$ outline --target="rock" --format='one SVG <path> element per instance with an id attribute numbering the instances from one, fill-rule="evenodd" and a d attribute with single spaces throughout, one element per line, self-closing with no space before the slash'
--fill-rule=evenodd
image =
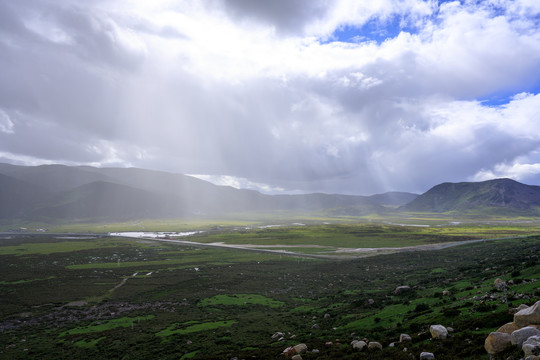
<path id="1" fill-rule="evenodd" d="M 291 357 L 293 358 L 290 359 L 295 360 L 302 360 L 302 356 L 298 354 L 297 354 Z"/>
<path id="2" fill-rule="evenodd" d="M 449 333 L 453 333 L 454 331 L 455 330 L 451 327 L 446 327 L 446 328 L 448 332 Z"/>
<path id="3" fill-rule="evenodd" d="M 369 342 L 368 347 L 369 350 L 382 350 L 382 345 L 378 342 Z"/>
<path id="4" fill-rule="evenodd" d="M 315 325 L 312 325 L 311 329 L 316 329 L 314 330 L 320 329 L 320 326 L 317 324 L 313 324 Z"/>
<path id="5" fill-rule="evenodd" d="M 527 356 L 524 360 L 540 360 L 540 355 L 529 355 L 531 356 Z"/>
<path id="6" fill-rule="evenodd" d="M 398 295 L 403 293 L 408 292 L 410 291 L 410 287 L 405 285 L 403 286 L 399 286 L 394 290 L 394 294 Z"/>
<path id="7" fill-rule="evenodd" d="M 361 341 L 353 341 L 353 345 L 352 343 L 353 349 L 360 351 L 367 347 L 367 343 L 365 341 L 359 340 Z"/>
<path id="8" fill-rule="evenodd" d="M 281 332 L 277 332 L 275 333 L 270 337 L 273 339 L 277 338 L 284 337 L 285 334 Z"/>
<path id="9" fill-rule="evenodd" d="M 372 305 L 376 302 L 372 299 L 368 299 L 367 301 L 368 305 Z"/>
<path id="10" fill-rule="evenodd" d="M 449 290 L 443 290 L 442 295 L 445 296 L 449 296 L 450 294 Z"/>
<path id="11" fill-rule="evenodd" d="M 389 344 L 388 347 L 393 347 L 391 348 L 395 347 L 395 342 L 393 342 Z"/>
<path id="12" fill-rule="evenodd" d="M 501 291 L 503 291 L 506 286 L 505 282 L 502 279 L 498 278 L 494 281 L 494 286 L 496 290 Z"/>
<path id="13" fill-rule="evenodd" d="M 432 338 L 442 339 L 446 339 L 448 336 L 448 332 L 446 328 L 444 326 L 440 325 L 431 325 L 430 327 L 430 331 Z"/>
<path id="14" fill-rule="evenodd" d="M 420 360 L 430 360 L 435 359 L 435 357 L 433 353 L 427 352 L 422 352 L 420 355 Z"/>
<path id="15" fill-rule="evenodd" d="M 302 343 L 293 347 L 293 348 L 297 354 L 302 354 L 306 352 L 308 348 L 306 344 Z"/>
<path id="16" fill-rule="evenodd" d="M 511 341 L 513 345 L 517 345 L 521 347 L 524 342 L 529 338 L 533 336 L 540 335 L 540 330 L 537 329 L 533 327 L 527 326 L 529 327 L 524 327 L 515 331 L 511 333 Z"/>
<path id="17" fill-rule="evenodd" d="M 540 355 L 540 336 L 532 336 L 523 343 L 522 347 L 525 357 L 532 355 Z"/>
<path id="18" fill-rule="evenodd" d="M 497 354 L 503 351 L 512 345 L 510 335 L 506 333 L 500 332 L 491 332 L 485 340 L 484 347 L 488 354 L 493 355 Z"/>
<path id="19" fill-rule="evenodd" d="M 332 316 L 331 315 L 327 313 L 324 315 L 324 319 L 328 319 Z"/>
<path id="20" fill-rule="evenodd" d="M 516 330 L 520 329 L 519 328 L 515 323 L 511 322 L 501 326 L 500 328 L 495 331 L 497 332 L 501 332 L 510 334 Z"/>
<path id="21" fill-rule="evenodd" d="M 288 357 L 291 357 L 296 354 L 294 347 L 289 347 L 285 349 L 284 349 L 282 353 L 284 355 Z"/>
<path id="22" fill-rule="evenodd" d="M 521 310 L 529 308 L 529 306 L 525 304 L 521 304 L 516 308 L 517 310 L 516 312 Z"/>
<path id="23" fill-rule="evenodd" d="M 528 325 L 536 325 L 540 324 L 540 301 L 537 301 L 535 304 L 527 308 L 521 310 L 514 314 L 514 322 L 519 328 L 524 327 Z"/>
<path id="24" fill-rule="evenodd" d="M 407 334 L 401 334 L 400 337 L 399 342 L 411 342 L 412 340 L 411 336 Z"/>
<path id="25" fill-rule="evenodd" d="M 318 349 L 314 349 L 313 348 L 312 353 L 318 354 L 319 352 L 319 350 Z"/>

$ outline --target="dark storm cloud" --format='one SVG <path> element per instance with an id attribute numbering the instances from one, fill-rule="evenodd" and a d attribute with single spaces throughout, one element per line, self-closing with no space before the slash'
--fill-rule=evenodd
<path id="1" fill-rule="evenodd" d="M 226 10 L 233 18 L 246 21 L 262 22 L 275 28 L 278 33 L 289 34 L 302 34 L 306 25 L 315 20 L 323 18 L 328 12 L 332 5 L 324 1 L 316 0 L 309 1 L 297 0 L 254 1 L 246 0 L 222 0 Z"/>

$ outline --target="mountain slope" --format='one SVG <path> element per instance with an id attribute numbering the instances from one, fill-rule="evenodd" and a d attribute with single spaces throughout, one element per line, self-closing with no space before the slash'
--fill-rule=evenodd
<path id="1" fill-rule="evenodd" d="M 182 200 L 172 196 L 153 193 L 123 185 L 100 181 L 96 181 L 70 190 L 59 193 L 36 205 L 30 214 L 34 218 L 81 219 L 100 220 L 98 219 L 123 220 L 137 218 L 158 218 L 168 216 L 183 216 Z"/>
<path id="2" fill-rule="evenodd" d="M 49 193 L 45 190 L 27 183 L 21 180 L 0 174 L 0 218 L 12 219 L 25 217 L 28 213 L 28 209 L 38 202 L 49 196 Z"/>
<path id="3" fill-rule="evenodd" d="M 11 165 L 10 167 L 0 167 L 0 173 L 1 173 L 52 192 L 57 192 L 69 190 L 96 181 L 105 181 L 114 182 L 114 180 L 103 174 L 91 172 L 79 167 L 74 167 L 62 165 L 19 166 L 15 166 Z"/>
<path id="4" fill-rule="evenodd" d="M 1 214 L 0 218 L 23 218 L 28 220 L 67 219 L 83 219 L 90 220 L 105 219 L 116 220 L 140 218 L 172 218 L 195 215 L 221 215 L 233 212 L 290 211 L 328 211 L 337 214 L 357 215 L 385 211 L 382 206 L 364 196 L 318 194 L 296 195 L 266 195 L 255 191 L 215 185 L 193 177 L 165 172 L 132 168 L 97 168 L 86 166 L 71 167 L 62 165 L 20 166 L 0 164 L 0 174 L 10 178 L 13 183 L 27 184 L 27 190 L 5 192 L 5 202 L 1 196 L 0 201 L 10 205 L 10 210 Z"/>
<path id="5" fill-rule="evenodd" d="M 406 192 L 386 192 L 388 193 L 377 194 L 369 196 L 368 199 L 377 204 L 384 206 L 401 206 L 411 202 L 420 195 Z"/>
<path id="6" fill-rule="evenodd" d="M 540 187 L 536 186 L 526 185 L 510 179 L 497 179 L 481 182 L 443 183 L 435 186 L 406 205 L 399 208 L 408 211 L 431 212 L 440 212 L 459 211 L 463 212 L 476 211 L 516 211 L 520 212 L 535 211 L 540 207 Z"/>

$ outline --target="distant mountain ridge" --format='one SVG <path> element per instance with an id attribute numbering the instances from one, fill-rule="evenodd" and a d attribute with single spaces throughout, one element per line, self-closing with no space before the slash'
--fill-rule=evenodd
<path id="1" fill-rule="evenodd" d="M 498 179 L 480 182 L 443 183 L 435 186 L 422 195 L 400 192 L 391 192 L 369 196 L 360 196 L 318 193 L 302 195 L 266 195 L 255 191 L 215 185 L 196 178 L 180 174 L 133 168 L 98 168 L 86 166 L 47 165 L 37 166 L 18 166 L 0 163 L 0 219 L 51 220 L 107 221 L 152 218 L 179 218 L 195 216 L 216 216 L 233 213 L 248 213 L 274 211 L 292 211 L 340 216 L 360 216 L 372 214 L 385 215 L 406 212 L 515 215 L 540 215 L 540 186 L 526 185 L 510 179 Z"/>
<path id="2" fill-rule="evenodd" d="M 361 215 L 372 213 L 383 213 L 388 210 L 385 206 L 403 205 L 418 195 L 407 193 L 390 193 L 371 196 L 335 195 L 325 194 L 289 195 L 266 195 L 255 191 L 215 185 L 190 176 L 165 172 L 132 168 L 98 168 L 86 166 L 47 165 L 35 166 L 19 166 L 0 163 L 0 219 L 15 219 L 38 220 L 59 219 L 91 221 L 102 220 L 122 220 L 146 218 L 179 218 L 189 216 L 227 214 L 233 212 L 279 211 L 279 210 L 312 212 L 323 211 L 336 214 Z"/>
<path id="3" fill-rule="evenodd" d="M 478 182 L 443 183 L 435 186 L 426 192 L 400 208 L 400 210 L 422 212 L 433 212 L 438 213 L 456 211 L 467 213 L 473 212 L 526 213 L 538 212 L 540 208 L 540 186 L 526 185 L 511 179 L 504 178 Z"/>

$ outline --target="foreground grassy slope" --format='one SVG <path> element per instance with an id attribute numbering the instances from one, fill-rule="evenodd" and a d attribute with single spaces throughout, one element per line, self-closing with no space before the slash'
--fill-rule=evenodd
<path id="1" fill-rule="evenodd" d="M 192 357 L 198 359 L 258 358 L 277 359 L 284 347 L 301 342 L 319 350 L 318 354 L 308 353 L 304 359 L 404 359 L 424 351 L 435 352 L 437 359 L 484 359 L 483 340 L 489 332 L 511 319 L 501 293 L 492 288 L 496 277 L 514 281 L 509 288 L 510 301 L 516 306 L 521 303 L 532 303 L 539 298 L 538 283 L 540 237 L 484 242 L 444 250 L 394 254 L 349 261 L 325 261 L 242 252 L 224 249 L 202 249 L 148 241 L 104 238 L 82 239 L 14 236 L 0 240 L 0 332 L 0 359 L 63 359 L 74 358 L 175 359 Z M 385 347 L 381 353 L 355 353 L 348 343 L 356 336 L 381 342 Z M 425 331 L 435 322 L 455 328 L 452 338 L 442 341 L 431 341 Z M 400 346 L 389 348 L 388 343 L 397 341 L 401 332 L 409 333 L 414 339 L 405 353 Z M 399 285 L 409 285 L 412 291 L 399 295 L 393 293 Z M 277 331 L 284 333 L 282 342 L 271 336 Z M 443 290 L 448 290 L 450 295 L 442 296 Z M 381 228 L 380 240 L 386 232 Z"/>

